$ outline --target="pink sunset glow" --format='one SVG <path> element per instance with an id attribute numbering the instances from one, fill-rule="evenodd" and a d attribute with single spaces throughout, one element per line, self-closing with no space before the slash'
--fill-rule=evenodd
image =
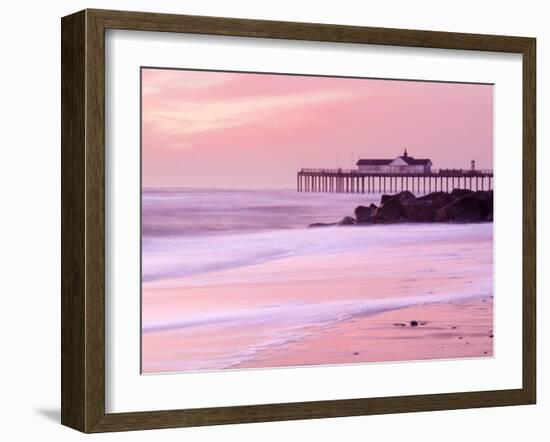
<path id="1" fill-rule="evenodd" d="M 293 188 L 297 171 L 301 168 L 350 168 L 360 158 L 395 158 L 407 148 L 409 155 L 419 158 L 431 158 L 435 168 L 469 168 L 472 158 L 480 169 L 493 168 L 493 86 L 487 85 L 321 77 L 150 69 L 142 69 L 142 150 L 143 186 L 148 187 L 277 188 Z"/>

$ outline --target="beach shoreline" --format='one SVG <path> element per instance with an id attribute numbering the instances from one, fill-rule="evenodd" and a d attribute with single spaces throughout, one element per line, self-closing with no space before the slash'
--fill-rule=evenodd
<path id="1" fill-rule="evenodd" d="M 347 321 L 333 324 L 314 334 L 307 336 L 296 342 L 258 352 L 253 359 L 233 366 L 232 370 L 259 367 L 280 368 L 295 366 L 356 364 L 388 362 L 408 362 L 426 360 L 440 360 L 464 358 L 480 358 L 493 357 L 493 296 L 484 296 L 476 299 L 462 300 L 445 303 L 437 303 L 414 306 L 357 317 Z"/>
<path id="2" fill-rule="evenodd" d="M 235 266 L 230 263 L 216 271 L 199 272 L 180 277 L 146 282 L 142 284 L 142 368 L 144 373 L 207 371 L 237 368 L 269 368 L 281 366 L 492 356 L 491 338 L 478 342 L 477 337 L 487 337 L 492 327 L 492 224 L 423 226 L 407 225 L 337 228 L 330 238 L 320 229 L 280 232 L 274 238 L 271 233 L 243 234 L 233 244 L 265 250 L 264 244 L 276 244 L 273 238 L 284 239 L 295 245 L 296 235 L 303 237 L 303 245 L 310 244 L 305 254 L 296 253 Z M 468 323 L 473 335 L 466 345 L 456 336 L 456 343 L 441 353 L 437 333 L 457 335 Z M 427 323 L 416 327 L 386 325 L 400 322 L 408 324 L 413 320 Z M 477 301 L 485 311 L 477 324 Z M 361 334 L 365 326 L 372 337 Z M 422 339 L 411 339 L 429 333 Z M 219 246 L 223 238 L 215 238 Z"/>

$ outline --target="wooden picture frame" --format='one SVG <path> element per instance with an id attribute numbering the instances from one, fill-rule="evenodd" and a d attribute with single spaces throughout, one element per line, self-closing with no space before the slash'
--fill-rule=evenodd
<path id="1" fill-rule="evenodd" d="M 536 401 L 536 175 L 536 94 L 536 42 L 534 38 L 302 23 L 100 10 L 85 10 L 62 18 L 62 355 L 62 424 L 84 432 L 98 432 L 301 419 L 530 404 Z M 123 413 L 106 413 L 105 408 L 105 63 L 105 33 L 107 29 L 154 31 L 297 40 L 516 53 L 522 55 L 523 77 L 523 335 L 523 385 L 518 389 L 355 399 Z"/>

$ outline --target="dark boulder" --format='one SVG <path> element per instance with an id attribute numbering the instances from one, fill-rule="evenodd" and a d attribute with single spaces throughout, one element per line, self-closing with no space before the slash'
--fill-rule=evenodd
<path id="1" fill-rule="evenodd" d="M 431 201 L 434 205 L 436 211 L 443 207 L 451 203 L 457 199 L 457 197 L 446 192 L 438 191 L 439 192 L 434 192 L 423 196 L 417 199 L 424 201 Z"/>
<path id="2" fill-rule="evenodd" d="M 338 224 L 336 223 L 313 223 L 308 225 L 309 228 L 314 228 L 323 227 L 334 226 Z"/>
<path id="3" fill-rule="evenodd" d="M 354 218 L 349 216 L 346 216 L 336 224 L 341 225 L 355 225 L 356 223 L 355 219 Z"/>
<path id="4" fill-rule="evenodd" d="M 372 223 L 371 217 L 372 211 L 371 207 L 359 206 L 357 207 L 356 207 L 354 212 L 356 221 L 357 224 L 361 224 Z"/>
<path id="5" fill-rule="evenodd" d="M 488 211 L 492 212 L 493 210 L 493 192 L 492 190 L 490 191 L 476 191 L 475 193 L 478 197 L 484 204 L 487 208 Z"/>
<path id="6" fill-rule="evenodd" d="M 490 191 L 480 191 L 476 192 L 476 194 L 485 205 L 488 211 L 484 221 L 493 222 L 493 192 L 492 190 Z"/>
<path id="7" fill-rule="evenodd" d="M 406 222 L 418 223 L 439 222 L 454 222 L 458 223 L 477 222 L 493 222 L 493 191 L 471 191 L 464 189 L 455 189 L 450 193 L 439 191 L 416 198 L 410 191 L 405 191 L 392 195 L 382 195 L 380 207 L 373 204 L 366 206 L 357 206 L 354 211 L 354 217 L 346 216 L 336 223 L 313 223 L 307 227 L 325 227 L 337 225 L 341 226 L 362 225 L 374 223 L 383 224 Z"/>
<path id="8" fill-rule="evenodd" d="M 436 209 L 435 205 L 433 201 L 425 200 L 417 200 L 411 201 L 405 201 L 401 202 L 402 209 L 407 222 L 433 222 L 436 214 Z"/>
<path id="9" fill-rule="evenodd" d="M 382 204 L 387 201 L 391 199 L 395 195 L 382 194 L 380 204 Z"/>
<path id="10" fill-rule="evenodd" d="M 414 194 L 409 191 L 402 191 L 402 192 L 395 194 L 391 195 L 383 194 L 381 197 L 381 204 L 383 204 L 388 201 L 396 199 L 400 201 L 415 200 L 416 198 Z"/>
<path id="11" fill-rule="evenodd" d="M 372 212 L 371 218 L 373 223 L 392 223 L 399 222 L 405 220 L 405 213 L 403 209 L 402 204 L 400 200 L 396 198 L 388 199 Z"/>
<path id="12" fill-rule="evenodd" d="M 455 198 L 459 198 L 470 194 L 474 192 L 468 189 L 454 188 L 450 193 L 451 195 L 457 197 Z"/>
<path id="13" fill-rule="evenodd" d="M 490 211 L 484 201 L 475 193 L 471 193 L 460 198 L 438 210 L 434 220 L 437 222 L 480 222 L 485 220 Z"/>

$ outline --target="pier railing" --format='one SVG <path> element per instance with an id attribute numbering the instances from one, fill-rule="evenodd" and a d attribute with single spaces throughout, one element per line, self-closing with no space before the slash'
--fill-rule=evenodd
<path id="1" fill-rule="evenodd" d="M 477 169 L 473 170 L 469 169 L 452 169 L 448 168 L 442 169 L 431 169 L 430 171 L 418 172 L 402 172 L 397 170 L 386 172 L 373 172 L 361 171 L 357 169 L 329 168 L 302 168 L 299 173 L 306 174 L 331 174 L 354 175 L 363 176 L 361 175 L 404 176 L 422 176 L 426 175 L 439 176 L 479 176 L 484 175 L 486 176 L 493 175 L 493 169 Z"/>
<path id="2" fill-rule="evenodd" d="M 433 169 L 429 171 L 419 172 L 388 171 L 384 172 L 361 171 L 357 169 L 329 168 L 302 168 L 297 174 L 297 191 L 302 192 L 368 193 L 389 192 L 396 192 L 406 190 L 420 194 L 435 191 L 449 191 L 455 188 L 460 188 L 474 190 L 489 190 L 493 188 L 493 170 L 487 169 Z"/>

